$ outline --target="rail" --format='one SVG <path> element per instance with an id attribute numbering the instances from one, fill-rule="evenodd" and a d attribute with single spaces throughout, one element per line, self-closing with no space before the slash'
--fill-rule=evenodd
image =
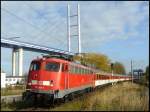
<path id="1" fill-rule="evenodd" d="M 18 101 L 21 101 L 22 99 L 22 95 L 11 95 L 7 96 L 1 96 L 1 103 L 10 103 Z"/>

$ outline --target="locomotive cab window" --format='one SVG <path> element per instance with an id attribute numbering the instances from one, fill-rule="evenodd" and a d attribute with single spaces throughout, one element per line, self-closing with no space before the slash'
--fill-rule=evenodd
<path id="1" fill-rule="evenodd" d="M 45 69 L 47 71 L 51 71 L 58 72 L 60 68 L 60 64 L 55 62 L 46 62 Z"/>
<path id="2" fill-rule="evenodd" d="M 30 71 L 35 71 L 40 69 L 40 63 L 38 62 L 32 62 L 30 67 Z"/>

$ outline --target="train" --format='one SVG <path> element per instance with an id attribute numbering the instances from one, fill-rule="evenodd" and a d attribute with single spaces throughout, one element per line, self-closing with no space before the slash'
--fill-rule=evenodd
<path id="1" fill-rule="evenodd" d="M 40 97 L 42 100 L 53 101 L 57 99 L 63 99 L 64 102 L 67 98 L 71 99 L 72 98 L 74 94 L 80 93 L 89 92 L 103 85 L 120 81 L 131 80 L 131 76 L 123 75 L 119 75 L 103 72 L 91 67 L 80 64 L 73 61 L 71 61 L 59 58 L 53 57 L 44 57 L 43 55 L 43 57 L 32 60 L 29 70 L 26 87 L 26 91 L 23 94 L 23 99 L 25 100 L 33 98 L 34 100 Z"/>

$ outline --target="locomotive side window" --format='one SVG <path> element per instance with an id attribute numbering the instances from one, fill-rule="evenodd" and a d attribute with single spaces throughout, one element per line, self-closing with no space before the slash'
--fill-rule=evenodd
<path id="1" fill-rule="evenodd" d="M 45 69 L 45 70 L 50 71 L 58 72 L 60 67 L 60 64 L 55 62 L 46 62 Z"/>
<path id="2" fill-rule="evenodd" d="M 30 67 L 30 71 L 35 71 L 40 69 L 40 63 L 38 62 L 32 62 Z"/>
<path id="3" fill-rule="evenodd" d="M 68 70 L 68 65 L 64 64 L 62 66 L 62 72 L 67 72 Z"/>
<path id="4" fill-rule="evenodd" d="M 73 65 L 71 65 L 70 68 L 70 72 L 73 73 Z"/>
<path id="5" fill-rule="evenodd" d="M 73 68 L 72 73 L 75 74 L 75 66 L 73 64 L 72 68 L 72 70 Z"/>

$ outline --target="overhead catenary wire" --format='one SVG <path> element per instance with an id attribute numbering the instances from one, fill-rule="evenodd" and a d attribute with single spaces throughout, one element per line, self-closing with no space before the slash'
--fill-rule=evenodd
<path id="1" fill-rule="evenodd" d="M 55 37 L 54 33 L 55 35 L 57 32 L 55 31 L 59 31 L 59 33 L 58 33 L 60 36 L 66 36 L 62 34 L 64 34 L 64 31 L 63 31 L 59 28 L 63 28 L 61 27 L 56 27 L 58 26 L 62 26 L 62 23 L 66 24 L 66 20 L 64 19 L 59 19 L 61 18 L 57 16 L 59 16 L 56 12 L 55 16 L 53 12 L 52 15 L 53 13 L 54 17 L 52 17 L 56 19 L 49 19 L 48 17 L 48 20 L 42 25 L 46 27 L 43 28 L 43 31 L 46 31 L 48 28 L 49 32 L 54 32 L 52 33 Z M 37 10 L 27 3 L 26 5 L 32 10 L 36 12 L 37 12 Z M 48 22 L 52 20 L 56 20 L 52 22 L 56 24 L 50 26 L 49 28 L 48 24 L 49 26 Z M 43 39 L 41 35 L 43 34 L 39 33 L 38 34 L 34 36 L 37 38 L 39 37 Z M 66 43 L 61 43 L 61 45 L 63 45 L 64 48 L 66 45 Z M 43 16 L 46 20 L 47 18 L 46 18 Z M 64 30 L 64 26 L 63 29 Z M 61 35 L 60 34 L 61 32 Z"/>
<path id="2" fill-rule="evenodd" d="M 18 19 L 23 21 L 27 24 L 35 28 L 36 29 L 37 29 L 44 34 L 48 36 L 50 35 L 46 32 L 42 30 L 38 27 L 29 22 L 22 18 L 11 12 L 3 8 L 1 8 L 2 10 L 17 18 Z M 61 41 L 61 46 L 63 42 L 63 41 L 55 38 L 56 40 Z"/>
<path id="3" fill-rule="evenodd" d="M 56 19 L 45 18 L 43 15 L 43 18 L 48 19 L 43 25 L 44 28 L 43 29 L 44 32 L 47 28 L 48 30 L 48 26 L 50 29 L 49 30 L 53 31 L 53 30 L 58 24 L 60 21 L 61 23 L 65 20 L 61 21 L 63 20 L 57 17 L 60 16 L 56 13 L 56 14 L 52 17 Z M 31 5 L 27 4 L 26 4 L 30 9 L 36 12 L 36 11 Z M 51 24 L 52 22 L 56 24 L 49 26 L 48 25 L 50 24 L 47 24 L 51 21 Z M 40 36 L 41 33 L 39 33 L 34 36 Z M 54 21 L 51 20 L 56 20 Z M 59 19 L 59 22 L 56 21 L 58 21 Z"/>

